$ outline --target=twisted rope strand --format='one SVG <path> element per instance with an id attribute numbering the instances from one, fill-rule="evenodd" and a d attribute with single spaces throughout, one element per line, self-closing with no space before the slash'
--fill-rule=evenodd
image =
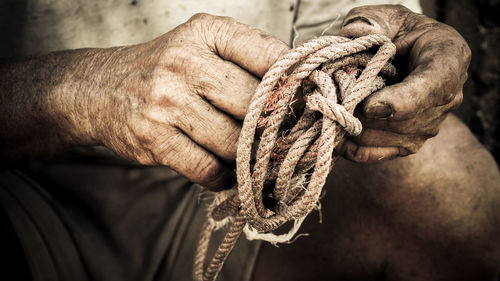
<path id="1" fill-rule="evenodd" d="M 333 155 L 334 148 L 342 142 L 345 134 L 358 135 L 362 129 L 361 123 L 353 114 L 356 105 L 369 95 L 385 86 L 384 77 L 395 77 L 396 70 L 388 61 L 395 55 L 395 46 L 384 35 L 370 35 L 354 39 L 335 36 L 323 36 L 309 41 L 294 49 L 290 50 L 269 69 L 258 86 L 249 106 L 240 135 L 237 154 L 237 192 L 217 196 L 208 211 L 208 217 L 201 234 L 194 262 L 193 277 L 196 281 L 214 281 L 242 231 L 250 238 L 264 239 L 272 243 L 289 241 L 295 234 L 303 220 L 313 209 L 318 207 L 321 193 L 327 177 L 336 159 Z M 212 232 L 229 222 L 232 222 L 222 242 L 204 271 L 205 260 Z M 294 221 L 294 227 L 285 235 L 276 236 L 271 232 L 289 221 Z M 294 100 L 305 100 L 305 106 L 293 109 Z M 251 158 L 253 143 L 258 143 L 255 159 Z M 275 204 L 264 204 L 264 197 L 274 200 Z M 259 139 L 256 133 L 257 127 L 264 127 Z M 265 186 L 273 186 L 272 191 L 265 193 Z M 373 55 L 367 51 L 377 47 L 377 52 Z M 294 110 L 302 114 L 297 118 L 294 114 Z"/>

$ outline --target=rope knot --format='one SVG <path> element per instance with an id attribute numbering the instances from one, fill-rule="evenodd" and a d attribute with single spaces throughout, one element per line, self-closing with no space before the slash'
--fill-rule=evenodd
<path id="1" fill-rule="evenodd" d="M 324 116 L 328 118 L 333 121 L 336 121 L 339 125 L 343 127 L 346 132 L 350 135 L 356 136 L 360 134 L 362 130 L 362 125 L 358 118 L 354 116 L 341 104 L 336 103 L 334 100 L 328 99 L 323 96 L 319 94 L 314 94 L 307 97 L 306 100 L 307 107 L 312 110 L 320 112 Z"/>
<path id="2" fill-rule="evenodd" d="M 248 239 L 260 239 L 276 243 L 283 243 L 291 240 L 308 214 L 318 206 L 322 189 L 335 162 L 333 151 L 347 133 L 353 135 L 361 134 L 362 124 L 353 114 L 356 105 L 373 92 L 385 86 L 385 82 L 379 73 L 387 77 L 395 77 L 395 69 L 388 61 L 394 56 L 396 48 L 386 36 L 375 34 L 353 39 L 336 36 L 322 36 L 311 40 L 285 54 L 265 74 L 250 103 L 240 134 L 237 153 L 237 187 L 225 193 L 217 195 L 208 212 L 208 217 L 201 234 L 196 253 L 193 275 L 196 281 L 214 281 L 240 234 L 244 232 Z M 205 268 L 205 259 L 212 232 L 226 224 L 230 224 L 228 231 L 212 259 Z M 285 234 L 277 235 L 273 231 L 291 220 L 295 225 Z M 264 201 L 274 203 L 264 205 Z"/>

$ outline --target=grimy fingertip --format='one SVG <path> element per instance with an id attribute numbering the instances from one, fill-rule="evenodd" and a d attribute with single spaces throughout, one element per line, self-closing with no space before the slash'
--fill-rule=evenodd
<path id="1" fill-rule="evenodd" d="M 387 103 L 378 101 L 376 102 L 370 103 L 368 102 L 364 107 L 364 113 L 365 117 L 375 119 L 383 119 L 388 118 L 393 114 L 393 110 L 391 105 Z"/>
<path id="2" fill-rule="evenodd" d="M 342 36 L 351 38 L 355 38 L 371 34 L 384 34 L 388 33 L 375 21 L 370 19 L 369 17 L 359 15 L 350 18 L 346 18 L 341 29 L 340 34 Z"/>
<path id="3" fill-rule="evenodd" d="M 367 5 L 354 8 L 350 10 L 345 19 L 339 35 L 354 38 L 372 34 L 382 34 L 392 39 L 394 39 L 398 32 L 408 13 L 412 12 L 403 6 L 397 5 Z"/>
<path id="4" fill-rule="evenodd" d="M 388 160 L 393 159 L 399 155 L 399 147 L 372 147 L 360 146 L 349 140 L 345 141 L 345 146 L 343 156 L 347 159 L 359 163 L 376 163 L 384 160 Z"/>

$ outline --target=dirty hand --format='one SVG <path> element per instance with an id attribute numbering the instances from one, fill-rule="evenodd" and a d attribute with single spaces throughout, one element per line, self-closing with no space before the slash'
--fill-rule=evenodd
<path id="1" fill-rule="evenodd" d="M 96 71 L 103 71 L 103 77 L 90 100 L 100 101 L 90 113 L 95 139 L 122 157 L 153 165 L 167 165 L 191 180 L 213 190 L 232 187 L 235 182 L 234 174 L 228 163 L 234 161 L 241 124 L 251 97 L 265 72 L 287 48 L 285 44 L 263 32 L 229 18 L 198 14 L 165 35 L 147 43 L 117 49 L 96 66 Z"/>
<path id="2" fill-rule="evenodd" d="M 396 61 L 404 61 L 403 68 L 399 67 L 398 71 L 404 73 L 406 77 L 399 83 L 386 87 L 368 97 L 360 107 L 360 116 L 363 126 L 362 135 L 347 140 L 340 151 L 346 158 L 359 162 L 375 162 L 379 160 L 408 155 L 417 152 L 427 139 L 436 135 L 442 122 L 448 113 L 460 105 L 463 97 L 462 88 L 467 78 L 467 70 L 471 56 L 470 49 L 460 34 L 451 27 L 420 14 L 414 13 L 400 5 L 361 6 L 351 10 L 345 19 L 340 34 L 349 37 L 357 37 L 369 34 L 383 34 L 392 39 L 397 48 Z"/>

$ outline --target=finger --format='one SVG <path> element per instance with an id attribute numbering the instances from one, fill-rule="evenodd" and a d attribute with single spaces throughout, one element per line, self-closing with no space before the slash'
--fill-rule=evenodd
<path id="1" fill-rule="evenodd" d="M 378 5 L 374 6 L 362 6 L 351 9 L 347 16 L 345 18 L 340 33 L 341 36 L 353 38 L 359 37 L 371 34 L 381 34 L 385 35 L 391 39 L 393 39 L 397 36 L 398 32 L 406 17 L 402 15 L 412 13 L 412 12 L 404 6 L 386 5 Z"/>
<path id="2" fill-rule="evenodd" d="M 196 67 L 202 68 L 205 75 L 192 80 L 194 90 L 209 101 L 213 105 L 223 111 L 235 117 L 240 120 L 244 119 L 250 101 L 259 83 L 259 79 L 233 63 L 229 61 L 223 60 L 219 57 L 214 55 L 210 58 L 208 63 L 203 63 Z"/>
<path id="3" fill-rule="evenodd" d="M 232 162 L 236 157 L 237 144 L 241 128 L 241 124 L 229 116 L 218 110 L 208 103 L 200 98 L 198 99 L 195 97 L 192 102 L 186 103 L 185 110 L 191 114 L 179 113 L 182 115 L 177 115 L 178 127 L 192 139 L 197 143 L 228 162 Z"/>
<path id="4" fill-rule="evenodd" d="M 461 90 L 456 96 L 454 100 L 448 104 L 441 106 L 429 108 L 416 116 L 407 120 L 377 119 L 367 118 L 363 116 L 359 116 L 364 128 L 371 128 L 381 130 L 389 131 L 400 134 L 430 135 L 433 136 L 438 133 L 436 129 L 444 119 L 447 113 L 457 108 L 461 104 L 463 97 Z"/>
<path id="5" fill-rule="evenodd" d="M 412 52 L 416 53 L 420 52 L 420 47 L 430 42 L 437 43 L 441 41 L 451 40 L 458 48 L 458 52 L 461 56 L 456 58 L 467 65 L 464 69 L 465 71 L 471 58 L 471 51 L 464 39 L 455 29 L 450 26 L 435 20 L 424 15 L 410 12 L 403 23 L 400 27 L 401 32 L 400 32 L 392 39 L 397 49 L 397 55 L 404 55 Z"/>
<path id="6" fill-rule="evenodd" d="M 209 32 L 210 35 L 207 41 L 208 47 L 213 49 L 214 52 L 224 59 L 231 61 L 255 75 L 261 77 L 265 74 L 270 67 L 288 48 L 286 44 L 269 34 L 245 24 L 240 23 L 233 19 L 228 17 L 216 17 L 206 14 L 197 14 L 189 20 L 205 25 L 207 21 L 212 22 Z"/>
<path id="7" fill-rule="evenodd" d="M 394 133 L 392 132 L 373 129 L 364 128 L 361 134 L 355 137 L 351 137 L 350 140 L 356 144 L 360 146 L 367 147 L 400 147 L 405 149 L 412 153 L 416 153 L 421 147 L 427 138 L 427 136 L 417 135 L 407 135 Z"/>
<path id="8" fill-rule="evenodd" d="M 339 152 L 345 158 L 352 161 L 360 163 L 375 163 L 380 161 L 385 160 L 393 159 L 399 156 L 404 156 L 409 154 L 403 149 L 399 147 L 368 147 L 360 146 L 350 140 L 346 140 L 342 146 Z"/>
<path id="9" fill-rule="evenodd" d="M 162 124 L 172 124 L 181 130 L 195 142 L 228 162 L 234 161 L 236 154 L 237 144 L 241 126 L 238 121 L 225 114 L 197 95 L 191 95 L 184 99 L 175 101 L 178 103 L 175 107 L 164 108 L 148 111 L 148 117 L 150 121 Z M 165 111 L 169 110 L 168 115 Z"/>
<path id="10" fill-rule="evenodd" d="M 178 131 L 170 137 L 163 147 L 162 152 L 155 153 L 156 157 L 160 159 L 159 164 L 166 165 L 170 167 L 180 174 L 186 177 L 193 182 L 201 185 L 212 191 L 218 191 L 232 188 L 236 184 L 236 180 L 234 172 L 228 168 L 214 155 L 194 142 L 182 132 Z"/>
<path id="11" fill-rule="evenodd" d="M 345 19 L 341 34 L 345 36 L 354 37 L 376 33 L 383 34 L 394 40 L 399 54 L 406 53 L 411 50 L 409 58 L 410 75 L 401 83 L 385 88 L 368 98 L 363 109 L 365 115 L 370 118 L 407 119 L 430 107 L 445 104 L 453 99 L 457 89 L 465 82 L 466 72 L 470 58 L 470 51 L 465 42 L 457 32 L 448 26 L 422 15 L 413 13 L 409 10 L 401 6 L 382 5 L 380 6 L 366 6 L 353 9 Z"/>
<path id="12" fill-rule="evenodd" d="M 431 28 L 444 28 L 446 25 L 426 16 L 415 13 L 403 6 L 399 5 L 376 5 L 374 6 L 363 6 L 352 9 L 348 14 L 344 20 L 340 35 L 353 38 L 359 37 L 371 34 L 382 34 L 393 40 L 397 50 L 397 55 L 402 55 L 408 53 L 416 39 Z"/>
<path id="13" fill-rule="evenodd" d="M 411 118 L 427 109 L 449 103 L 455 98 L 457 92 L 457 88 L 461 86 L 457 72 L 457 63 L 443 54 L 434 54 L 434 57 L 424 61 L 420 60 L 419 65 L 401 82 L 394 85 L 388 86 L 374 93 L 365 100 L 362 107 L 363 115 L 368 118 L 387 118 L 393 120 L 403 120 Z"/>
<path id="14" fill-rule="evenodd" d="M 442 114 L 435 119 L 430 121 L 426 120 L 427 123 L 425 123 L 417 117 L 413 118 L 409 120 L 402 121 L 398 121 L 380 120 L 379 122 L 375 121 L 368 123 L 364 124 L 364 129 L 372 129 L 380 131 L 384 131 L 400 135 L 421 136 L 427 138 L 434 137 L 438 133 L 440 125 L 444 120 L 448 114 Z"/>

